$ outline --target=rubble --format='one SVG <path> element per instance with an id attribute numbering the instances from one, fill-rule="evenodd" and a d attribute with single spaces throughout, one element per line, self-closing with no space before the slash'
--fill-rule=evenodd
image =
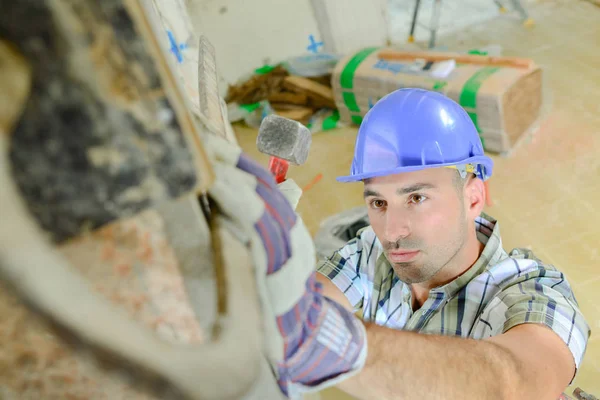
<path id="1" fill-rule="evenodd" d="M 333 96 L 333 91 L 330 86 L 326 86 L 310 79 L 297 76 L 288 76 L 283 81 L 283 88 L 295 93 L 307 95 L 308 105 L 318 109 L 323 108 L 336 108 Z"/>
<path id="2" fill-rule="evenodd" d="M 237 103 L 243 105 L 256 103 L 266 99 L 272 94 L 280 92 L 283 80 L 289 73 L 282 67 L 276 67 L 265 73 L 258 73 L 251 76 L 251 78 L 239 85 L 230 85 L 225 100 L 228 103 Z"/>
<path id="3" fill-rule="evenodd" d="M 228 112 L 230 122 L 243 120 L 250 126 L 257 127 L 264 116 L 272 113 L 301 122 L 309 127 L 313 132 L 334 128 L 338 126 L 339 117 L 337 113 L 331 82 L 331 75 L 329 71 L 323 75 L 313 76 L 302 76 L 291 73 L 285 65 L 281 64 L 276 66 L 266 66 L 258 69 L 249 77 L 234 85 L 230 85 L 225 100 L 230 108 Z"/>

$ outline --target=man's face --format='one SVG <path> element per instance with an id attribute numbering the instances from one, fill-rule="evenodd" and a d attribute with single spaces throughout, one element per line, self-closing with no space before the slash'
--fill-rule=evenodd
<path id="1" fill-rule="evenodd" d="M 364 193 L 371 225 L 384 248 L 386 256 L 400 279 L 408 284 L 428 281 L 453 260 L 466 243 L 468 232 L 468 222 L 465 207 L 462 184 L 457 185 L 457 171 L 446 168 L 433 168 L 418 171 L 374 178 L 365 181 Z"/>

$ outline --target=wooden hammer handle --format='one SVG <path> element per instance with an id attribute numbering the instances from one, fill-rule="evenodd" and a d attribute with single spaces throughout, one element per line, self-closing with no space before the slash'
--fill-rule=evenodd
<path id="1" fill-rule="evenodd" d="M 389 50 L 383 50 L 378 53 L 378 57 L 384 60 L 403 61 L 408 60 L 423 59 L 427 61 L 438 62 L 454 59 L 458 63 L 495 66 L 503 67 L 520 68 L 528 69 L 534 66 L 533 60 L 529 59 L 514 57 L 496 57 L 481 55 L 462 54 L 456 53 L 429 52 L 403 51 L 387 49 Z"/>

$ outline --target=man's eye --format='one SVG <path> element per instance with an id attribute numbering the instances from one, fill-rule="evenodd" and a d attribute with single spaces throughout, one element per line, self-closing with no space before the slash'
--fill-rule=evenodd
<path id="1" fill-rule="evenodd" d="M 426 200 L 426 197 L 422 195 L 418 194 L 414 194 L 410 196 L 409 200 L 410 202 L 415 204 L 419 204 Z"/>
<path id="2" fill-rule="evenodd" d="M 384 207 L 386 203 L 382 200 L 372 200 L 370 203 L 372 208 L 378 209 Z"/>

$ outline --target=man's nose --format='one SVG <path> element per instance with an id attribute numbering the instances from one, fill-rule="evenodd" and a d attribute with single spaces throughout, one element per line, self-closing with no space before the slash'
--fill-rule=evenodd
<path id="1" fill-rule="evenodd" d="M 394 208 L 389 206 L 386 215 L 384 234 L 386 241 L 394 243 L 399 239 L 409 237 L 411 230 L 409 216 L 407 215 L 407 211 L 399 207 Z"/>

